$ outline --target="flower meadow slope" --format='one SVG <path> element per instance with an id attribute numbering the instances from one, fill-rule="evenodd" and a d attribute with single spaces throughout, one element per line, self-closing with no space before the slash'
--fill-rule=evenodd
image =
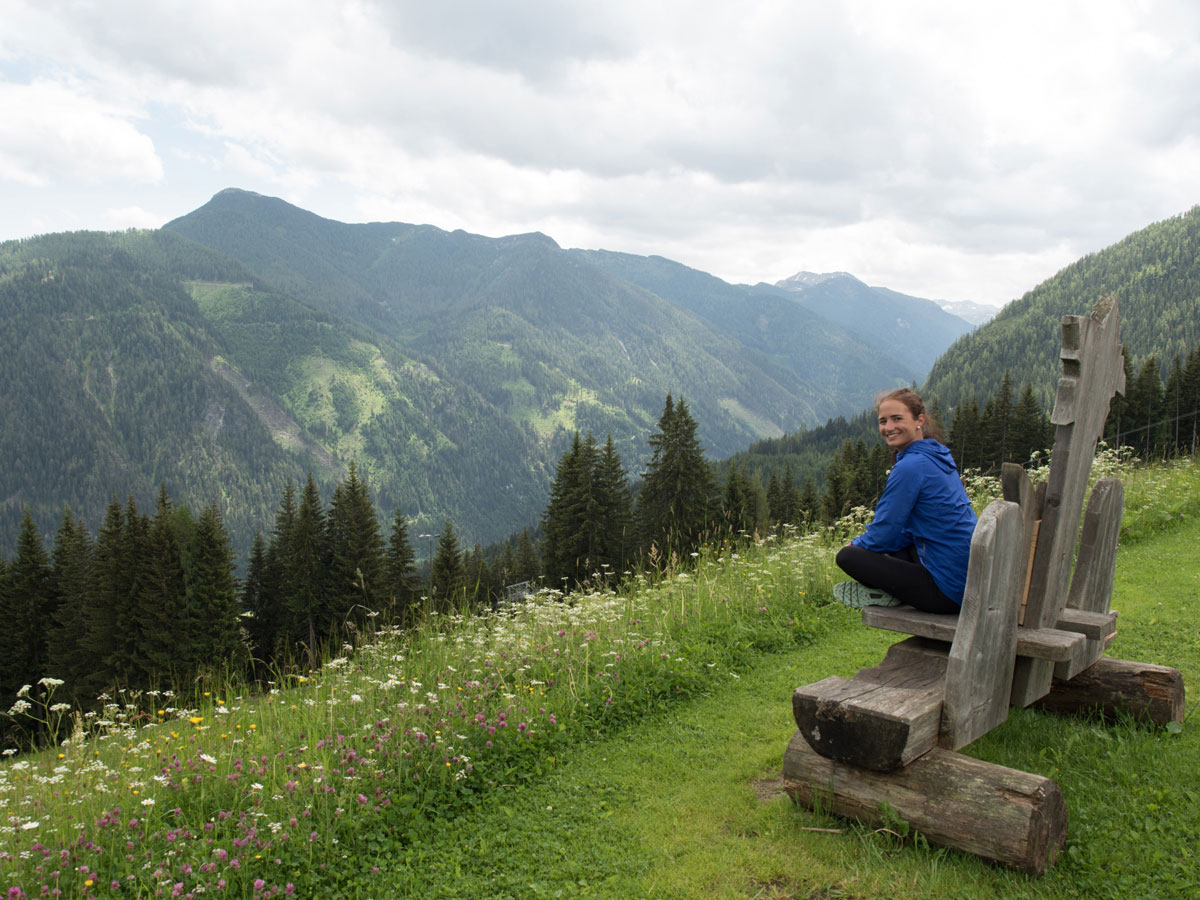
<path id="1" fill-rule="evenodd" d="M 432 619 L 415 632 L 383 633 L 314 674 L 284 678 L 266 694 L 241 696 L 235 688 L 186 701 L 168 692 L 111 697 L 101 713 L 77 718 L 73 737 L 54 751 L 12 759 L 0 769 L 0 882 L 8 898 L 126 896 L 351 896 L 368 891 L 373 872 L 402 858 L 404 849 L 432 819 L 449 817 L 499 787 L 535 778 L 558 750 L 613 730 L 737 675 L 760 655 L 808 641 L 817 633 L 829 581 L 826 553 L 814 538 L 764 542 L 740 554 L 728 549 L 700 557 L 692 570 L 653 582 L 639 576 L 622 590 L 562 595 L 549 591 L 497 613 Z M 72 714 L 52 697 L 56 682 L 48 677 L 40 700 L 23 699 L 9 714 L 47 722 Z"/>

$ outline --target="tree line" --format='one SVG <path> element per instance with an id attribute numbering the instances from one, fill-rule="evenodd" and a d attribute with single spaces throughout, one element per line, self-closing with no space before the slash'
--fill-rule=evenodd
<path id="1" fill-rule="evenodd" d="M 153 515 L 113 498 L 96 538 L 66 509 L 49 554 L 27 509 L 14 555 L 0 564 L 0 703 L 12 703 L 19 690 L 47 674 L 66 682 L 60 695 L 82 710 L 115 686 L 145 690 L 185 687 L 227 673 L 264 677 L 283 667 L 314 668 L 325 644 L 350 640 L 367 628 L 411 624 L 424 614 L 496 605 L 524 590 L 617 580 L 631 571 L 684 561 L 703 544 L 747 540 L 785 523 L 803 527 L 834 520 L 856 506 L 872 506 L 883 489 L 893 456 L 882 443 L 846 439 L 825 468 L 823 491 L 809 475 L 798 488 L 789 462 L 765 472 L 735 463 L 728 466 L 723 486 L 699 445 L 696 422 L 685 402 L 670 395 L 649 441 L 650 459 L 633 486 L 610 435 L 601 447 L 592 435 L 576 435 L 558 465 L 538 531 L 527 529 L 495 545 L 464 550 L 449 519 L 431 544 L 427 568 L 418 568 L 406 517 L 398 508 L 385 536 L 367 486 L 353 462 L 326 506 L 311 473 L 300 489 L 287 482 L 270 532 L 257 531 L 240 580 L 228 533 L 215 503 L 195 515 L 161 488 Z M 1127 361 L 1127 393 L 1114 399 L 1105 433 L 1144 456 L 1194 451 L 1200 393 L 1199 347 L 1185 361 L 1175 360 L 1164 385 L 1153 357 L 1135 371 Z M 996 470 L 1003 461 L 1027 462 L 1052 442 L 1053 428 L 1028 383 L 1016 398 L 1007 372 L 998 391 L 981 406 L 975 398 L 957 408 L 946 440 L 962 469 Z"/>

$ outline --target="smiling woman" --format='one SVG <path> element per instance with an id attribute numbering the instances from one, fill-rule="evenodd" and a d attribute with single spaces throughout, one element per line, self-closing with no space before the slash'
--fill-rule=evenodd
<path id="1" fill-rule="evenodd" d="M 896 461 L 867 531 L 837 553 L 837 564 L 855 580 L 834 585 L 835 598 L 849 606 L 908 604 L 923 611 L 957 615 L 962 602 L 971 538 L 977 520 L 948 448 L 940 442 L 941 431 L 916 392 L 906 388 L 879 396 L 876 403 L 881 438 L 896 454 Z"/>

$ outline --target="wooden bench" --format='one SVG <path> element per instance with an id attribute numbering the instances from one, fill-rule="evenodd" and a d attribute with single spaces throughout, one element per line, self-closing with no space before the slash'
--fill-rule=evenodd
<path id="1" fill-rule="evenodd" d="M 1125 387 L 1116 300 L 1104 297 L 1090 317 L 1065 316 L 1063 320 L 1063 371 L 1051 420 L 1057 427 L 1048 480 L 1035 488 L 1021 466 L 1005 465 L 1002 477 L 1003 497 L 984 509 L 972 538 L 964 599 L 959 616 L 926 614 L 907 607 L 864 607 L 864 624 L 913 636 L 892 646 L 879 666 L 863 669 L 851 678 L 831 677 L 795 690 L 792 710 L 798 729 L 784 756 L 784 786 L 798 801 L 843 815 L 879 821 L 881 805 L 891 809 L 932 840 L 1036 873 L 1053 863 L 1066 834 L 1066 811 L 1058 785 L 1046 778 L 968 759 L 955 752 L 1006 720 L 1010 705 L 1038 705 L 1057 712 L 1077 711 L 1090 703 L 1168 722 L 1183 719 L 1183 686 L 1177 670 L 1143 664 L 1100 665 L 1104 652 L 1115 635 L 1116 613 L 1109 610 L 1124 489 L 1115 478 L 1098 481 L 1082 514 L 1092 462 L 1112 395 Z M 978 808 L 967 813 L 958 807 L 969 798 Z"/>

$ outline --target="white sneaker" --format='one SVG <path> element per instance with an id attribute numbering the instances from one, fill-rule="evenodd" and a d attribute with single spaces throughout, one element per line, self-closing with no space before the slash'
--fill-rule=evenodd
<path id="1" fill-rule="evenodd" d="M 872 605 L 890 607 L 901 605 L 901 601 L 882 590 L 870 588 L 855 581 L 836 583 L 833 587 L 834 598 L 839 602 L 849 607 L 858 608 Z"/>

